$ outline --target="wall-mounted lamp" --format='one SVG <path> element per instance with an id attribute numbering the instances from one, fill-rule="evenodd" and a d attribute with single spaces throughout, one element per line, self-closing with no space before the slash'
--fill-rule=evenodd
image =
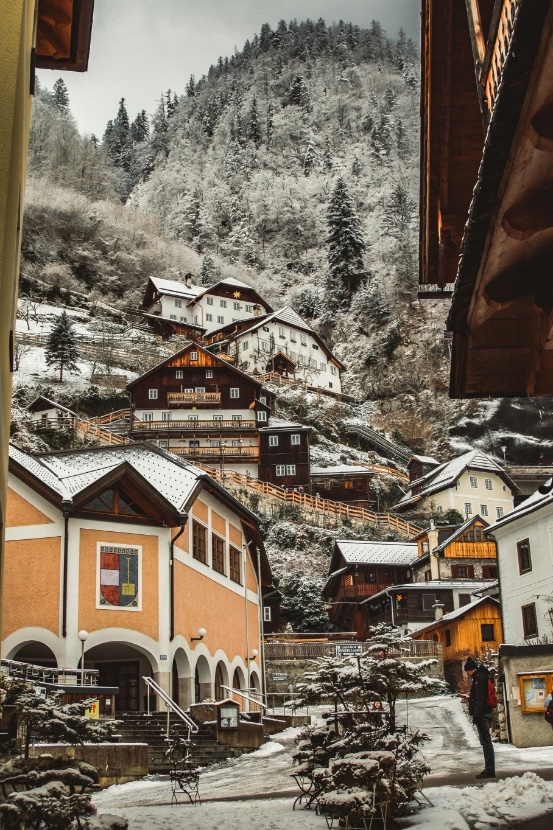
<path id="1" fill-rule="evenodd" d="M 198 630 L 198 637 L 193 637 L 192 636 L 191 641 L 201 641 L 204 637 L 206 634 L 206 629 L 201 627 Z"/>
<path id="2" fill-rule="evenodd" d="M 252 648 L 252 656 L 246 658 L 248 662 L 251 661 L 255 660 L 258 655 L 258 650 L 254 648 L 253 650 Z"/>

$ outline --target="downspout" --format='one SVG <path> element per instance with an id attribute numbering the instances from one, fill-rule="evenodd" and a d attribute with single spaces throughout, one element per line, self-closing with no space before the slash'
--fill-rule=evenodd
<path id="1" fill-rule="evenodd" d="M 68 565 L 69 543 L 69 520 L 71 513 L 72 501 L 63 499 L 62 502 L 62 512 L 64 520 L 63 564 L 62 587 L 62 622 L 61 629 L 62 637 L 67 637 L 67 614 L 68 592 Z"/>
<path id="2" fill-rule="evenodd" d="M 169 638 L 171 642 L 175 637 L 174 628 L 174 545 L 175 543 L 183 533 L 188 519 L 188 514 L 179 514 L 178 518 L 178 522 L 180 525 L 180 529 L 176 535 L 171 538 L 170 545 L 169 575 L 170 581 L 169 602 L 170 624 Z"/>
<path id="3" fill-rule="evenodd" d="M 266 669 L 265 664 L 264 639 L 264 609 L 262 592 L 261 571 L 260 550 L 258 546 L 256 546 L 258 574 L 259 618 L 259 647 L 261 670 L 261 683 L 262 699 L 265 704 L 267 703 L 266 694 L 266 688 L 265 673 Z"/>

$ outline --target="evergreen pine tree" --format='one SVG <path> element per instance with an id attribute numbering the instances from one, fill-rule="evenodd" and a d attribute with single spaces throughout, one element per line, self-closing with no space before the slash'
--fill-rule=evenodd
<path id="1" fill-rule="evenodd" d="M 323 155 L 323 168 L 325 172 L 330 172 L 334 169 L 333 152 L 329 136 L 327 135 L 325 139 L 325 147 Z"/>
<path id="2" fill-rule="evenodd" d="M 304 175 L 307 176 L 311 173 L 315 165 L 317 156 L 314 145 L 312 140 L 310 140 L 304 157 Z"/>
<path id="3" fill-rule="evenodd" d="M 191 75 L 188 83 L 185 88 L 185 90 L 187 97 L 195 97 L 196 93 L 196 85 L 195 76 Z"/>
<path id="4" fill-rule="evenodd" d="M 272 140 L 273 133 L 274 127 L 274 110 L 273 106 L 270 102 L 267 108 L 266 120 L 267 128 L 267 144 L 270 145 Z"/>
<path id="5" fill-rule="evenodd" d="M 315 49 L 320 54 L 326 51 L 328 47 L 328 32 L 325 20 L 321 16 L 317 22 L 315 28 Z"/>
<path id="6" fill-rule="evenodd" d="M 77 364 L 79 355 L 76 338 L 75 334 L 73 330 L 72 323 L 64 309 L 54 324 L 48 337 L 45 353 L 46 366 L 53 366 L 60 371 L 59 381 L 63 383 L 63 374 L 64 370 L 74 373 L 80 371 Z"/>
<path id="7" fill-rule="evenodd" d="M 409 196 L 406 188 L 402 183 L 398 183 L 393 190 L 388 202 L 387 200 L 383 224 L 386 233 L 401 243 L 407 243 L 409 239 L 416 210 L 415 204 Z"/>
<path id="8" fill-rule="evenodd" d="M 354 157 L 352 164 L 352 174 L 358 179 L 361 175 L 363 169 L 359 158 L 357 154 Z"/>
<path id="9" fill-rule="evenodd" d="M 282 101 L 283 106 L 295 105 L 300 107 L 305 112 L 311 112 L 312 108 L 309 90 L 302 75 L 297 73 L 292 80 L 289 88 Z"/>
<path id="10" fill-rule="evenodd" d="M 61 112 L 65 114 L 69 113 L 69 97 L 67 88 L 62 78 L 60 78 L 53 84 L 53 102 L 57 109 Z"/>
<path id="11" fill-rule="evenodd" d="M 364 272 L 363 257 L 366 248 L 359 219 L 343 178 L 340 177 L 336 183 L 327 212 L 328 224 L 328 234 L 327 238 L 328 250 L 329 272 L 335 286 L 341 283 L 350 298 L 365 280 L 366 276 Z"/>
<path id="12" fill-rule="evenodd" d="M 259 121 L 259 116 L 256 96 L 254 94 L 252 101 L 250 112 L 249 126 L 248 135 L 249 139 L 253 141 L 256 147 L 258 147 L 261 141 L 261 129 Z"/>

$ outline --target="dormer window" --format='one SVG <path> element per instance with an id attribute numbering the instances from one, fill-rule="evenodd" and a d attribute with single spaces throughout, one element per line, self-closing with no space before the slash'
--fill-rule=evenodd
<path id="1" fill-rule="evenodd" d="M 197 361 L 198 359 L 198 352 L 196 351 L 191 351 L 190 354 L 190 360 L 193 361 Z"/>

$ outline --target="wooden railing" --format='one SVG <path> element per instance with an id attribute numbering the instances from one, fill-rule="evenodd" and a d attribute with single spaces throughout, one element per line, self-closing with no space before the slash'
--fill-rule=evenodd
<path id="1" fill-rule="evenodd" d="M 118 445 L 132 443 L 127 437 L 118 435 L 106 430 L 95 424 L 78 418 L 73 418 L 73 427 L 76 433 L 81 435 L 98 441 L 103 445 Z"/>
<path id="2" fill-rule="evenodd" d="M 220 404 L 221 400 L 221 392 L 203 393 L 193 392 L 195 393 L 186 392 L 182 393 L 167 393 L 167 399 L 168 405 L 187 404 Z"/>
<path id="3" fill-rule="evenodd" d="M 336 596 L 336 600 L 339 600 L 343 597 L 355 598 L 356 597 L 367 597 L 376 594 L 385 589 L 388 585 L 373 584 L 367 583 L 359 583 L 361 584 L 345 585 L 341 585 Z"/>
<path id="4" fill-rule="evenodd" d="M 514 17 L 521 0 L 503 0 L 502 7 L 494 40 L 488 43 L 486 54 L 483 64 L 483 74 L 482 81 L 488 112 L 491 113 L 493 109 L 502 77 L 504 65 L 510 48 L 514 24 Z"/>
<path id="5" fill-rule="evenodd" d="M 337 645 L 344 645 L 345 641 L 338 642 L 265 642 L 265 661 L 301 660 L 318 659 L 325 657 L 333 657 L 337 655 Z M 432 641 L 424 641 L 408 640 L 401 644 L 400 649 L 390 651 L 390 656 L 408 659 L 419 658 L 438 658 L 441 654 L 441 647 L 439 643 Z M 368 643 L 362 642 L 363 653 L 367 653 L 369 647 Z M 357 640 L 352 642 L 359 644 Z"/>
<path id="6" fill-rule="evenodd" d="M 177 455 L 195 458 L 212 457 L 219 459 L 230 457 L 246 457 L 250 460 L 258 460 L 259 455 L 259 451 L 258 447 L 188 447 L 184 448 L 178 447 L 169 447 L 168 450 Z"/>
<path id="7" fill-rule="evenodd" d="M 243 420 L 239 421 L 231 420 L 216 421 L 184 420 L 158 420 L 154 421 L 135 421 L 132 426 L 133 432 L 154 432 L 170 430 L 203 431 L 207 431 L 217 433 L 230 430 L 235 431 L 241 431 L 245 430 L 250 431 L 257 429 L 257 423 L 253 420 Z"/>
<path id="8" fill-rule="evenodd" d="M 109 413 L 104 415 L 94 417 L 89 419 L 90 422 L 100 425 L 101 424 L 108 424 L 118 420 L 130 419 L 130 410 L 126 408 L 115 411 Z"/>
<path id="9" fill-rule="evenodd" d="M 66 416 L 60 416 L 49 418 L 43 418 L 30 421 L 30 429 L 35 432 L 48 431 L 65 428 L 73 428 L 73 418 L 68 415 Z"/>
<path id="10" fill-rule="evenodd" d="M 289 491 L 272 484 L 254 479 L 249 476 L 229 471 L 222 472 L 217 469 L 208 469 L 209 474 L 215 479 L 220 480 L 224 483 L 230 483 L 253 490 L 257 492 L 297 506 L 304 511 L 315 512 L 329 517 L 346 518 L 354 522 L 395 530 L 402 535 L 409 538 L 419 533 L 420 528 L 411 524 L 403 519 L 388 513 L 376 513 L 360 507 L 354 507 L 344 503 L 327 500 L 294 491 Z"/>

